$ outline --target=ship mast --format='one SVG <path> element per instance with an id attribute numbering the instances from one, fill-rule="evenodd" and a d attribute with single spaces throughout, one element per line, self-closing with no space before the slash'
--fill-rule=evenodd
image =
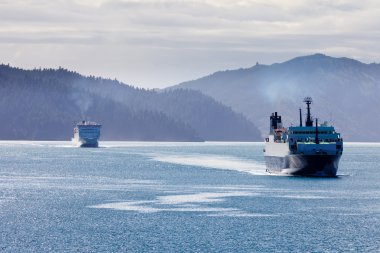
<path id="1" fill-rule="evenodd" d="M 307 117 L 305 125 L 308 127 L 312 127 L 313 126 L 313 122 L 310 111 L 310 105 L 312 102 L 312 98 L 310 97 L 306 97 L 304 100 L 304 101 L 307 105 Z"/>
<path id="2" fill-rule="evenodd" d="M 321 143 L 319 142 L 318 129 L 318 118 L 316 118 L 316 132 L 315 139 L 315 143 L 317 144 Z"/>

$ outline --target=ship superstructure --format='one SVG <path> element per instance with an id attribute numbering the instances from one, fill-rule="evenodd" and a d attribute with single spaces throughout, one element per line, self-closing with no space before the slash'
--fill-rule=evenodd
<path id="1" fill-rule="evenodd" d="M 278 173 L 295 175 L 310 176 L 332 177 L 336 176 L 338 168 L 339 161 L 343 151 L 343 140 L 338 132 L 336 132 L 333 126 L 328 126 L 327 123 L 318 124 L 318 119 L 315 120 L 315 124 L 310 112 L 310 106 L 312 99 L 308 96 L 304 101 L 307 106 L 307 115 L 304 127 L 302 124 L 302 113 L 300 108 L 300 122 L 299 126 L 292 126 L 285 129 L 282 125 L 282 118 L 275 112 L 270 117 L 270 131 L 268 136 L 265 140 L 265 147 L 264 152 L 267 171 L 271 173 Z"/>
<path id="2" fill-rule="evenodd" d="M 73 136 L 72 141 L 76 146 L 83 147 L 98 147 L 98 140 L 100 136 L 100 133 L 101 125 L 94 122 L 87 121 L 83 121 L 79 123 L 78 123 L 74 129 L 74 138 Z"/>

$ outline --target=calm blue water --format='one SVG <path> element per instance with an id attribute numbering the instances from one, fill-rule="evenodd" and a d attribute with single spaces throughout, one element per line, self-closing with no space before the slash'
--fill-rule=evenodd
<path id="1" fill-rule="evenodd" d="M 69 143 L 29 142 L 0 142 L 0 251 L 5 252 L 330 252 L 380 252 L 380 144 L 346 144 L 339 171 L 340 177 L 333 179 L 324 179 L 276 176 L 266 174 L 262 155 L 262 145 L 249 143 L 102 143 L 103 148 L 93 149 L 72 148 Z"/>

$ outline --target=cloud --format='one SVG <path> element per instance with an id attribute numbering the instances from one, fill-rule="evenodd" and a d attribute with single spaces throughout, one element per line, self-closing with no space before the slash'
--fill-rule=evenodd
<path id="1" fill-rule="evenodd" d="M 77 70 L 86 74 L 102 75 L 138 85 L 154 87 L 172 84 L 204 75 L 214 71 L 230 68 L 248 67 L 258 61 L 262 63 L 271 63 L 281 61 L 291 57 L 318 52 L 322 52 L 337 56 L 355 57 L 366 62 L 378 61 L 380 57 L 380 48 L 378 44 L 380 23 L 378 16 L 380 9 L 380 3 L 374 0 L 354 1 L 333 1 L 289 0 L 285 1 L 263 0 L 242 0 L 238 1 L 216 0 L 193 0 L 185 1 L 163 0 L 87 0 L 49 1 L 45 0 L 27 1 L 16 0 L 0 2 L 1 17 L 0 40 L 1 58 L 6 62 L 23 67 L 45 66 L 52 67 L 59 65 Z M 32 59 L 35 50 L 44 52 L 48 49 L 54 51 L 55 58 L 48 54 Z M 79 55 L 73 57 L 67 56 L 74 52 Z M 8 52 L 10 48 L 15 52 Z"/>

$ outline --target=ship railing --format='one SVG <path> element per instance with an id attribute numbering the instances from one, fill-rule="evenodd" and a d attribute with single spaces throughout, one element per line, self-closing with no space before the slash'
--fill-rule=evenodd
<path id="1" fill-rule="evenodd" d="M 339 140 L 341 139 L 320 139 L 319 142 L 321 144 L 333 144 L 341 141 Z M 296 140 L 297 145 L 298 144 L 300 143 L 309 144 L 314 144 L 316 143 L 314 138 L 308 138 L 306 139 Z"/>
<path id="2" fill-rule="evenodd" d="M 85 122 L 80 122 L 76 125 L 81 126 L 101 126 L 101 125 L 95 122 L 89 121 L 83 121 Z"/>

